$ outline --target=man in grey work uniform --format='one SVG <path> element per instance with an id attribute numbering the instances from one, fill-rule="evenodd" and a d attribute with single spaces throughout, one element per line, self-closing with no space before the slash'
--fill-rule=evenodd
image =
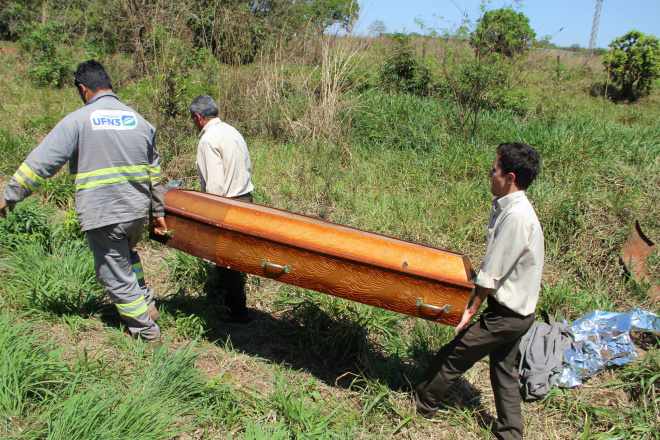
<path id="1" fill-rule="evenodd" d="M 10 181 L 0 202 L 0 215 L 6 218 L 6 210 L 27 197 L 48 178 L 52 176 L 68 161 L 72 181 L 76 189 L 75 197 L 77 216 L 94 256 L 96 273 L 99 282 L 104 286 L 132 334 L 155 343 L 160 340 L 160 329 L 154 320 L 159 318 L 154 305 L 153 292 L 146 287 L 138 254 L 133 249 L 141 237 L 144 225 L 150 215 L 155 233 L 162 236 L 167 231 L 160 174 L 159 156 L 155 146 L 156 129 L 136 112 L 122 103 L 113 92 L 111 81 L 102 65 L 93 59 L 79 64 L 74 74 L 74 83 L 85 106 L 62 119 L 36 148 L 31 152 Z"/>
<path id="2" fill-rule="evenodd" d="M 432 417 L 452 385 L 465 372 L 486 355 L 490 355 L 490 376 L 494 394 L 498 418 L 494 434 L 498 439 L 522 439 L 523 431 L 518 375 L 514 364 L 520 340 L 533 323 L 535 310 L 539 295 L 544 258 L 544 242 L 543 233 L 535 211 L 524 192 L 539 173 L 540 156 L 534 148 L 518 142 L 500 144 L 497 148 L 495 161 L 489 174 L 491 181 L 491 191 L 495 198 L 490 215 L 485 256 L 476 280 L 476 292 L 456 329 L 457 336 L 437 353 L 415 391 L 417 413 L 425 417 Z M 471 324 L 486 296 L 489 303 L 477 322 Z"/>
<path id="3" fill-rule="evenodd" d="M 211 97 L 201 94 L 193 100 L 190 107 L 191 119 L 200 133 L 196 164 L 201 183 L 201 191 L 249 202 L 253 201 L 251 193 L 254 187 L 251 181 L 252 167 L 250 156 L 244 139 L 235 128 L 220 120 L 217 105 Z M 250 319 L 246 305 L 246 296 L 244 291 L 245 277 L 241 272 L 215 265 L 215 280 L 224 283 L 225 291 L 224 302 L 230 313 L 226 320 L 238 323 L 248 323 Z M 211 294 L 217 293 L 217 286 L 211 286 Z"/>

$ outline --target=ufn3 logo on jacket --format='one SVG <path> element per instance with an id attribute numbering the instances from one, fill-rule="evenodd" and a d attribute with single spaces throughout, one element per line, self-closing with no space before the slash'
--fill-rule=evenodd
<path id="1" fill-rule="evenodd" d="M 131 130 L 137 128 L 137 119 L 135 113 L 131 112 L 115 110 L 97 110 L 92 112 L 90 116 L 91 125 L 93 130 Z"/>

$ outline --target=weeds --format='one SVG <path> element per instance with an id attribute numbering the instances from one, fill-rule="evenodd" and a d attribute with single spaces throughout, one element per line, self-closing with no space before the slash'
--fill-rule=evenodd
<path id="1" fill-rule="evenodd" d="M 64 363 L 59 360 L 59 351 L 55 349 L 45 341 L 43 332 L 38 331 L 34 322 L 25 321 L 20 317 L 4 312 L 0 314 L 0 355 L 2 359 L 0 363 L 0 415 L 9 418 L 19 418 L 27 415 L 27 408 L 36 407 L 41 403 L 56 398 L 58 391 L 63 388 L 70 375 Z"/>
<path id="2" fill-rule="evenodd" d="M 85 242 L 57 240 L 46 246 L 39 242 L 30 242 L 6 251 L 6 258 L 0 261 L 0 266 L 9 270 L 8 277 L 1 282 L 6 288 L 16 292 L 15 300 L 27 306 L 58 315 L 67 314 L 89 314 L 98 308 L 105 291 L 96 280 L 93 257 Z"/>
<path id="3" fill-rule="evenodd" d="M 9 175 L 14 173 L 21 164 L 23 159 L 28 153 L 27 148 L 32 140 L 28 134 L 24 134 L 19 136 L 14 136 L 8 129 L 0 128 L 0 154 L 4 159 L 0 168 L 0 173 L 7 174 Z"/>
<path id="4" fill-rule="evenodd" d="M 208 277 L 208 265 L 201 260 L 188 254 L 179 251 L 175 251 L 174 256 L 166 261 L 166 266 L 169 270 L 169 279 L 173 284 L 174 295 L 180 297 L 188 293 L 202 291 L 205 283 Z"/>

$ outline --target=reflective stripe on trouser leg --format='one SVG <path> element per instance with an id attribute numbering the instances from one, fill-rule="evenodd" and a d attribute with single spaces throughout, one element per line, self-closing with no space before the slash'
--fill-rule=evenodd
<path id="1" fill-rule="evenodd" d="M 131 333 L 138 334 L 147 339 L 157 339 L 160 335 L 160 329 L 150 317 L 148 311 L 148 305 L 146 297 L 142 292 L 135 272 L 131 260 L 130 250 L 140 239 L 146 218 L 133 221 L 110 225 L 104 227 L 86 231 L 89 246 L 94 256 L 97 278 L 104 287 L 117 307 L 123 320 L 128 324 Z"/>
<path id="2" fill-rule="evenodd" d="M 143 270 L 141 262 L 139 255 L 137 251 L 131 248 L 130 253 L 130 258 L 133 270 L 134 271 L 141 291 L 143 295 L 148 306 L 149 311 L 155 307 L 154 296 L 154 292 L 150 289 L 148 289 L 145 281 L 144 276 Z"/>

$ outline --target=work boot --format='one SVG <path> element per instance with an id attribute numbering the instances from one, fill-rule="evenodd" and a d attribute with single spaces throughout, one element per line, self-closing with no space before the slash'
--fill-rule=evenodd
<path id="1" fill-rule="evenodd" d="M 161 333 L 159 332 L 158 336 L 157 336 L 153 338 L 149 338 L 139 335 L 138 338 L 145 342 L 149 344 L 151 351 L 154 351 L 158 349 L 161 345 Z"/>
<path id="2" fill-rule="evenodd" d="M 155 302 L 153 302 L 149 305 L 148 312 L 150 317 L 155 323 L 159 318 L 160 320 L 160 315 L 156 307 L 155 306 Z"/>

